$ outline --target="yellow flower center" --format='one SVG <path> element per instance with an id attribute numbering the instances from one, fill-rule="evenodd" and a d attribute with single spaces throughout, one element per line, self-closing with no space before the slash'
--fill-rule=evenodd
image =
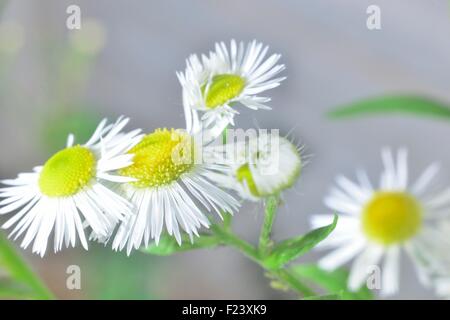
<path id="1" fill-rule="evenodd" d="M 237 75 L 231 74 L 220 74 L 213 77 L 212 79 L 205 97 L 205 103 L 207 107 L 213 109 L 219 106 L 224 104 L 230 100 L 238 96 L 243 90 L 245 86 L 245 80 L 241 77 Z M 203 95 L 205 92 L 206 86 L 205 84 L 202 88 Z"/>
<path id="2" fill-rule="evenodd" d="M 377 192 L 365 207 L 363 212 L 362 221 L 363 229 L 367 236 L 373 240 L 384 245 L 389 245 L 402 242 L 414 236 L 419 230 L 422 224 L 422 209 L 420 203 L 412 196 L 403 192 Z"/>
<path id="3" fill-rule="evenodd" d="M 75 194 L 87 185 L 95 177 L 96 169 L 96 159 L 94 154 L 88 148 L 80 146 L 74 146 L 60 151 L 51 157 L 45 164 L 40 174 L 38 183 L 41 191 L 44 195 L 51 197 L 66 197 Z"/>
<path id="4" fill-rule="evenodd" d="M 190 135 L 179 130 L 157 129 L 152 133 L 143 138 L 141 142 L 131 149 L 129 153 L 134 155 L 132 166 L 120 170 L 120 175 L 131 177 L 138 181 L 130 183 L 138 188 L 156 187 L 168 184 L 178 179 L 184 173 L 190 170 L 194 165 L 194 144 Z"/>

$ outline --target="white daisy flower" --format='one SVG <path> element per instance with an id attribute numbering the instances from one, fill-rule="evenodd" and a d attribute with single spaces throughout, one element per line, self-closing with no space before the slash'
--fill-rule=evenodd
<path id="1" fill-rule="evenodd" d="M 228 165 L 228 174 L 224 174 L 219 175 L 214 179 L 227 188 L 236 190 L 243 199 L 256 201 L 267 196 L 276 194 L 293 186 L 297 180 L 300 174 L 302 166 L 302 161 L 300 153 L 301 149 L 284 137 L 280 137 L 277 129 L 270 133 L 262 130 L 259 135 L 246 139 L 215 148 L 214 150 L 217 161 Z"/>
<path id="2" fill-rule="evenodd" d="M 16 225 L 9 236 L 15 239 L 24 234 L 21 246 L 26 249 L 33 241 L 33 252 L 41 255 L 45 254 L 50 234 L 54 229 L 54 252 L 62 249 L 64 242 L 66 247 L 75 247 L 77 235 L 86 251 L 88 247 L 85 235 L 84 228 L 88 226 L 98 235 L 107 236 L 118 221 L 122 219 L 125 214 L 131 214 L 128 202 L 110 190 L 106 184 L 112 183 L 133 181 L 133 179 L 113 174 L 116 170 L 129 166 L 132 162 L 132 156 L 123 154 L 141 139 L 139 135 L 140 130 L 135 130 L 126 134 L 120 133 L 130 119 L 119 118 L 116 123 L 107 125 L 106 119 L 101 122 L 88 142 L 83 145 L 74 145 L 74 138 L 71 134 L 68 139 L 67 147 L 53 155 L 43 166 L 35 168 L 33 172 L 19 174 L 16 179 L 0 181 L 9 187 L 0 188 L 0 198 L 6 198 L 0 202 L 0 214 L 7 214 L 19 209 L 2 227 L 6 229 Z"/>
<path id="3" fill-rule="evenodd" d="M 209 56 L 202 55 L 201 59 L 195 54 L 190 56 L 187 60 L 185 73 L 179 72 L 177 75 L 183 90 L 183 102 L 191 111 L 200 110 L 203 114 L 204 127 L 211 129 L 215 127 L 223 128 L 230 124 L 234 125 L 233 117 L 239 112 L 235 109 L 235 104 L 239 103 L 251 109 L 271 109 L 266 105 L 270 98 L 258 96 L 262 92 L 279 86 L 284 77 L 275 77 L 286 67 L 282 64 L 276 65 L 282 55 L 274 54 L 264 60 L 269 48 L 261 43 L 254 41 L 245 46 L 243 42 L 237 43 L 232 39 L 229 50 L 223 42 L 215 44 L 215 52 L 210 52 Z"/>
<path id="4" fill-rule="evenodd" d="M 383 149 L 382 156 L 384 168 L 378 189 L 373 187 L 364 171 L 357 171 L 358 184 L 342 176 L 337 177 L 338 187 L 333 188 L 329 196 L 325 198 L 325 204 L 334 212 L 342 213 L 335 231 L 320 246 L 334 250 L 319 261 L 319 266 L 331 271 L 356 257 L 351 268 L 348 283 L 350 289 L 357 290 L 364 284 L 374 266 L 381 264 L 381 294 L 385 296 L 395 294 L 399 288 L 400 252 L 404 250 L 414 263 L 420 282 L 426 286 L 432 286 L 434 279 L 449 275 L 450 243 L 447 234 L 438 229 L 436 222 L 440 222 L 443 214 L 448 214 L 450 207 L 450 188 L 432 195 L 428 190 L 440 167 L 436 164 L 430 165 L 415 182 L 409 185 L 407 154 L 405 149 L 399 149 L 396 160 L 389 149 Z M 312 218 L 312 224 L 316 227 L 325 225 L 332 219 L 332 215 L 317 215 Z"/>
<path id="5" fill-rule="evenodd" d="M 188 117 L 186 127 L 190 130 L 158 129 L 147 135 L 133 148 L 127 153 L 133 157 L 133 165 L 119 171 L 123 176 L 135 177 L 136 181 L 121 185 L 124 196 L 135 206 L 135 213 L 121 223 L 114 238 L 112 246 L 114 250 L 122 250 L 126 247 L 128 255 L 133 249 L 138 249 L 143 244 L 147 247 L 151 238 L 158 244 L 164 225 L 169 235 L 174 236 L 178 243 L 182 242 L 180 229 L 184 230 L 193 241 L 193 235 L 198 235 L 198 230 L 201 226 L 208 227 L 210 222 L 201 209 L 214 210 L 220 217 L 222 212 L 231 214 L 238 208 L 239 204 L 233 197 L 218 187 L 212 178 L 227 170 L 225 165 L 215 164 L 210 161 L 199 161 L 201 157 L 208 155 L 207 149 L 198 135 L 199 123 L 197 117 Z"/>

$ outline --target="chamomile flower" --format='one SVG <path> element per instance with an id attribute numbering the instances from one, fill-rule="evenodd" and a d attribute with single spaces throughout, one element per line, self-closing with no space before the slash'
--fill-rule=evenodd
<path id="1" fill-rule="evenodd" d="M 348 283 L 350 289 L 355 290 L 363 286 L 374 266 L 381 265 L 381 294 L 385 296 L 395 294 L 399 288 L 400 254 L 405 251 L 412 261 L 418 274 L 418 278 L 423 285 L 431 287 L 436 279 L 447 276 L 449 271 L 450 243 L 447 239 L 447 235 L 438 228 L 442 215 L 450 210 L 450 193 L 449 189 L 433 194 L 429 192 L 430 184 L 438 171 L 438 164 L 431 164 L 415 182 L 409 185 L 407 154 L 406 149 L 400 149 L 396 158 L 389 149 L 383 149 L 382 156 L 384 167 L 379 187 L 374 188 L 365 172 L 359 171 L 357 175 L 358 184 L 340 175 L 337 179 L 338 187 L 333 188 L 330 195 L 324 201 L 331 210 L 341 213 L 337 228 L 322 244 L 322 248 L 330 248 L 334 250 L 319 261 L 319 265 L 325 269 L 332 270 L 355 258 L 351 268 Z M 312 223 L 316 228 L 332 220 L 331 215 L 318 215 L 313 217 Z"/>
<path id="2" fill-rule="evenodd" d="M 220 217 L 222 212 L 233 213 L 238 208 L 239 204 L 233 197 L 218 187 L 212 178 L 226 170 L 226 166 L 206 161 L 200 157 L 208 154 L 207 150 L 198 134 L 198 118 L 187 118 L 187 126 L 190 130 L 160 128 L 147 135 L 134 147 L 127 153 L 133 157 L 133 165 L 120 170 L 121 175 L 132 177 L 135 181 L 121 185 L 123 195 L 135 206 L 135 214 L 124 220 L 120 225 L 113 240 L 112 246 L 114 250 L 123 250 L 126 246 L 127 254 L 143 245 L 148 246 L 150 239 L 154 239 L 158 244 L 164 225 L 169 235 L 174 236 L 178 243 L 182 243 L 181 230 L 185 231 L 193 242 L 193 235 L 198 235 L 198 230 L 201 226 L 208 227 L 210 222 L 201 209 L 214 210 Z"/>
<path id="3" fill-rule="evenodd" d="M 261 43 L 254 41 L 246 45 L 242 42 L 238 43 L 232 39 L 229 50 L 223 42 L 216 43 L 214 52 L 210 52 L 209 56 L 202 55 L 201 59 L 195 54 L 190 56 L 187 60 L 185 73 L 179 72 L 177 74 L 183 90 L 183 102 L 190 110 L 201 110 L 204 127 L 211 129 L 217 126 L 223 128 L 230 124 L 234 125 L 234 117 L 238 112 L 235 107 L 238 102 L 251 109 L 271 109 L 266 105 L 271 99 L 258 95 L 264 91 L 277 87 L 285 77 L 275 77 L 286 67 L 282 64 L 277 64 L 282 55 L 274 54 L 266 59 L 268 48 Z"/>
<path id="4" fill-rule="evenodd" d="M 88 249 L 84 228 L 89 227 L 98 235 L 107 236 L 118 222 L 127 214 L 131 214 L 130 206 L 127 201 L 116 194 L 107 186 L 112 183 L 121 183 L 135 180 L 112 173 L 117 170 L 131 165 L 132 156 L 125 153 L 142 138 L 139 135 L 140 130 L 135 130 L 126 134 L 121 132 L 127 123 L 129 119 L 119 118 L 116 123 L 107 125 L 106 119 L 101 122 L 88 142 L 82 145 L 74 145 L 74 135 L 69 136 L 66 148 L 58 152 L 48 159 L 44 166 L 36 167 L 33 172 L 19 174 L 16 179 L 0 181 L 9 187 L 0 188 L 0 198 L 6 198 L 0 202 L 0 214 L 6 214 L 21 209 L 11 217 L 2 227 L 8 229 L 15 225 L 10 235 L 16 239 L 24 234 L 21 246 L 26 249 L 33 241 L 32 251 L 43 256 L 46 251 L 48 241 L 53 230 L 54 252 L 62 250 L 63 244 L 74 247 L 78 236 L 83 247 Z"/>
<path id="5" fill-rule="evenodd" d="M 227 144 L 224 148 L 219 147 L 215 149 L 217 161 L 227 163 L 229 172 L 225 175 L 219 175 L 215 178 L 223 186 L 227 188 L 236 190 L 243 199 L 256 201 L 267 196 L 276 194 L 293 186 L 297 180 L 300 174 L 302 166 L 302 161 L 300 153 L 301 149 L 295 145 L 285 137 L 280 137 L 277 129 L 270 133 L 263 131 L 259 134 L 247 139 Z"/>

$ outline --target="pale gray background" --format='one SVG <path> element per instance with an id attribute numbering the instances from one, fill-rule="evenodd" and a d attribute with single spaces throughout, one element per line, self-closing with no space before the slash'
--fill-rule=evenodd
<path id="1" fill-rule="evenodd" d="M 36 114 L 36 108 L 45 108 L 53 88 L 49 86 L 44 44 L 49 41 L 64 44 L 67 39 L 65 7 L 70 4 L 81 5 L 83 19 L 94 18 L 105 26 L 107 42 L 92 70 L 83 98 L 98 106 L 100 114 L 111 116 L 125 114 L 133 118 L 132 125 L 149 130 L 163 126 L 183 127 L 180 89 L 174 72 L 185 67 L 184 59 L 191 53 L 207 52 L 217 40 L 259 40 L 270 45 L 272 51 L 282 53 L 288 78 L 280 87 L 271 91 L 273 111 L 248 112 L 244 110 L 237 120 L 238 127 L 280 128 L 285 134 L 292 129 L 292 136 L 305 145 L 311 160 L 295 190 L 286 193 L 286 205 L 280 212 L 275 229 L 276 238 L 296 235 L 308 229 L 308 215 L 324 211 L 322 199 L 337 172 L 352 175 L 356 167 L 366 167 L 375 179 L 380 169 L 379 149 L 383 146 L 408 146 L 412 170 L 416 176 L 430 161 L 441 160 L 445 172 L 438 177 L 443 184 L 450 181 L 448 162 L 450 158 L 447 139 L 450 135 L 450 122 L 396 116 L 332 122 L 324 114 L 338 105 L 369 96 L 388 93 L 423 93 L 450 102 L 450 12 L 448 2 L 443 0 L 377 0 L 303 1 L 297 0 L 133 1 L 26 1 L 16 0 L 8 3 L 2 19 L 14 19 L 25 27 L 25 45 L 9 71 L 0 98 L 0 173 L 2 177 L 10 177 L 44 161 L 46 156 L 37 146 L 35 131 L 46 120 Z M 147 284 L 158 298 L 281 298 L 290 296 L 276 293 L 269 288 L 261 270 L 231 250 L 221 249 L 214 251 L 200 251 L 154 260 L 166 272 Z M 99 251 L 80 252 L 76 250 L 67 250 L 60 254 L 43 259 L 33 258 L 34 264 L 53 289 L 62 297 L 77 297 L 85 294 L 65 291 L 65 267 L 72 263 L 90 268 L 82 262 Z M 246 205 L 237 217 L 235 223 L 240 233 L 249 239 L 256 239 L 262 206 Z M 413 270 L 405 258 L 402 268 L 401 298 L 433 298 L 432 294 L 418 284 Z M 369 31 L 366 27 L 366 7 L 375 3 L 382 8 L 382 31 Z M 313 261 L 319 254 L 309 254 L 303 260 Z M 126 261 L 133 265 L 135 256 Z"/>

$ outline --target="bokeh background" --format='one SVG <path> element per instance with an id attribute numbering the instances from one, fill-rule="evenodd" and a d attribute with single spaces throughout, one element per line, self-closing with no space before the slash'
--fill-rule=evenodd
<path id="1" fill-rule="evenodd" d="M 446 137 L 450 137 L 450 123 L 399 116 L 380 117 L 332 122 L 325 114 L 337 106 L 370 96 L 397 93 L 415 93 L 450 102 L 450 4 L 443 0 L 343 0 L 337 1 L 271 0 L 110 1 L 47 0 L 43 1 L 0 0 L 0 178 L 11 177 L 44 162 L 48 155 L 62 146 L 68 132 L 76 132 L 82 142 L 103 115 L 114 118 L 122 114 L 132 117 L 131 125 L 149 131 L 161 126 L 182 127 L 181 91 L 174 72 L 184 69 L 186 57 L 191 53 L 208 52 L 218 40 L 259 40 L 270 45 L 272 52 L 282 53 L 288 79 L 278 88 L 271 90 L 273 111 L 255 112 L 243 109 L 237 120 L 237 127 L 278 128 L 306 146 L 310 161 L 295 189 L 288 192 L 276 222 L 274 238 L 280 239 L 309 230 L 308 215 L 326 211 L 321 201 L 337 173 L 352 175 L 356 167 L 366 167 L 374 179 L 380 172 L 380 147 L 388 145 L 394 147 L 405 146 L 409 148 L 412 174 L 417 174 L 431 161 L 441 161 L 444 169 L 438 180 L 443 184 L 450 181 L 450 153 Z M 27 258 L 59 298 L 202 299 L 266 299 L 291 298 L 289 294 L 276 292 L 270 288 L 262 270 L 232 250 L 225 248 L 184 253 L 169 257 L 152 257 L 136 252 L 130 257 L 93 244 L 88 253 L 74 248 L 42 259 L 25 252 Z M 246 204 L 233 221 L 239 234 L 252 241 L 256 239 L 262 216 L 262 205 Z M 403 259 L 400 294 L 396 298 L 433 299 L 433 293 L 420 287 L 408 259 Z M 80 5 L 82 15 L 82 30 L 69 31 L 66 27 L 66 7 L 72 4 Z M 82 274 L 82 289 L 70 291 L 66 287 L 66 267 L 73 264 L 80 265 Z M 372 4 L 381 6 L 382 30 L 371 31 L 366 28 L 366 8 Z M 303 257 L 303 261 L 315 261 L 321 254 L 316 252 Z"/>

